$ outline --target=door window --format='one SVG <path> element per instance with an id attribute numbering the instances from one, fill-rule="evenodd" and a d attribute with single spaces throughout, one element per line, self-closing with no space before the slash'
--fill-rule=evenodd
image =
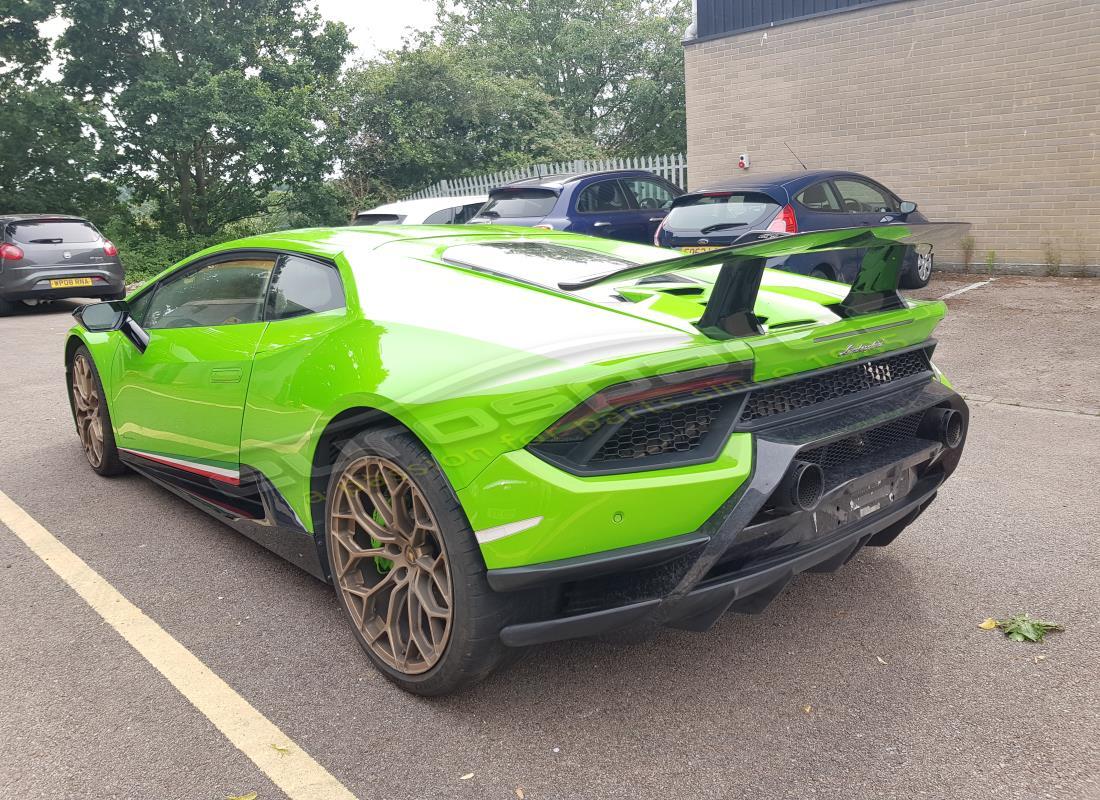
<path id="1" fill-rule="evenodd" d="M 621 183 L 617 180 L 605 180 L 593 184 L 583 189 L 577 203 L 577 211 L 581 213 L 598 213 L 617 212 L 630 210 L 631 206 Z"/>
<path id="2" fill-rule="evenodd" d="M 431 225 L 452 224 L 455 209 L 452 206 L 432 213 L 425 218 L 422 224 Z"/>
<path id="3" fill-rule="evenodd" d="M 851 213 L 877 213 L 898 212 L 899 208 L 893 199 L 884 191 L 879 188 L 864 182 L 850 179 L 840 179 L 833 182 L 839 194 L 844 211 Z"/>
<path id="4" fill-rule="evenodd" d="M 462 206 L 456 211 L 455 224 L 463 224 L 477 215 L 485 203 L 479 202 Z"/>
<path id="5" fill-rule="evenodd" d="M 155 329 L 215 326 L 249 323 L 261 320 L 268 283 L 275 263 L 274 258 L 260 257 L 230 259 L 187 269 L 166 279 L 156 288 L 145 314 L 143 327 Z"/>
<path id="6" fill-rule="evenodd" d="M 343 308 L 345 303 L 342 285 L 338 271 L 334 266 L 310 259 L 296 256 L 284 256 L 272 278 L 267 319 L 274 320 L 286 319 L 309 314 Z"/>
<path id="7" fill-rule="evenodd" d="M 824 212 L 838 212 L 843 209 L 831 186 L 825 182 L 821 182 L 808 187 L 795 197 L 796 201 L 807 209 Z"/>
<path id="8" fill-rule="evenodd" d="M 625 179 L 621 182 L 633 196 L 636 201 L 636 207 L 649 210 L 668 209 L 671 205 L 676 196 L 662 183 L 655 180 L 643 178 L 635 178 L 633 179 Z"/>

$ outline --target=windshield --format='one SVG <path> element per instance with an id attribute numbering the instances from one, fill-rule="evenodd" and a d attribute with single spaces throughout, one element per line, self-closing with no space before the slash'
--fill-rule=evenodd
<path id="1" fill-rule="evenodd" d="M 767 195 L 756 193 L 731 193 L 697 196 L 686 201 L 679 201 L 668 213 L 664 228 L 674 232 L 708 233 L 719 230 L 741 230 L 746 231 L 764 227 L 779 209 L 779 205 Z"/>
<path id="2" fill-rule="evenodd" d="M 98 242 L 101 237 L 97 230 L 87 222 L 76 220 L 36 220 L 9 224 L 9 234 L 15 242 L 30 244 L 53 244 L 86 243 Z"/>
<path id="3" fill-rule="evenodd" d="M 535 217 L 542 218 L 549 214 L 554 207 L 557 197 L 553 191 L 545 189 L 501 189 L 493 192 L 485 206 L 478 213 L 478 217 L 505 218 Z"/>
<path id="4" fill-rule="evenodd" d="M 364 213 L 356 216 L 353 224 L 357 226 L 363 226 L 383 224 L 399 224 L 405 219 L 405 215 L 374 213 Z"/>
<path id="5" fill-rule="evenodd" d="M 567 282 L 635 266 L 640 262 L 566 246 L 542 242 L 505 241 L 480 244 L 460 245 L 447 249 L 443 255 L 444 259 L 451 263 L 552 288 L 560 282 Z"/>

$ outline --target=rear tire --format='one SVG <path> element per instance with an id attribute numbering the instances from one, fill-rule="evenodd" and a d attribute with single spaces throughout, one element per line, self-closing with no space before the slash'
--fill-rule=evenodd
<path id="1" fill-rule="evenodd" d="M 810 274 L 810 277 L 826 280 L 834 280 L 831 270 L 827 267 L 823 266 L 818 266 L 813 269 Z"/>
<path id="2" fill-rule="evenodd" d="M 500 628 L 528 608 L 523 595 L 496 594 L 489 586 L 479 545 L 448 481 L 426 448 L 409 432 L 399 427 L 366 430 L 345 443 L 330 477 L 326 495 L 325 542 L 334 588 L 357 640 L 378 671 L 401 688 L 417 695 L 436 696 L 450 693 L 484 679 L 512 653 L 499 641 Z"/>
<path id="3" fill-rule="evenodd" d="M 23 304 L 0 298 L 0 317 L 13 315 Z"/>
<path id="4" fill-rule="evenodd" d="M 933 257 L 932 253 L 925 254 L 917 253 L 912 266 L 904 272 L 900 281 L 901 288 L 908 289 L 918 289 L 927 286 L 931 278 L 933 266 Z"/>
<path id="5" fill-rule="evenodd" d="M 104 390 L 94 362 L 86 346 L 80 344 L 74 352 L 67 374 L 70 401 L 77 432 L 90 466 L 97 474 L 107 477 L 123 474 L 128 470 L 119 458 Z"/>

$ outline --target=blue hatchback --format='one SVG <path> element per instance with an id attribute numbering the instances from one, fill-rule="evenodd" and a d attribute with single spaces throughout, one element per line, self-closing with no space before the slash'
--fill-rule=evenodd
<path id="1" fill-rule="evenodd" d="M 640 243 L 650 243 L 673 202 L 682 192 L 677 186 L 647 171 L 639 169 L 600 172 L 558 174 L 519 180 L 491 190 L 488 201 L 468 224 L 507 224 L 568 231 Z"/>
<path id="2" fill-rule="evenodd" d="M 654 245 L 694 252 L 730 245 L 749 232 L 764 230 L 785 233 L 793 233 L 899 222 L 926 222 L 914 203 L 901 200 L 890 190 L 866 176 L 851 172 L 818 170 L 766 176 L 747 175 L 692 191 L 677 198 L 654 238 Z M 850 283 L 854 281 L 864 250 L 849 250 L 792 256 L 769 265 L 793 272 Z M 905 288 L 918 288 L 927 284 L 932 273 L 932 253 L 919 253 L 912 247 L 906 256 L 901 284 Z"/>

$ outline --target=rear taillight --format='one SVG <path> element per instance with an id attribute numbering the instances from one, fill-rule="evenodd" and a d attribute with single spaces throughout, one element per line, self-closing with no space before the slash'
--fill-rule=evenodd
<path id="1" fill-rule="evenodd" d="M 535 444 L 560 444 L 583 441 L 606 425 L 622 423 L 624 420 L 669 404 L 676 405 L 695 402 L 732 393 L 746 386 L 752 379 L 753 362 L 738 362 L 733 364 L 714 366 L 661 375 L 615 385 L 600 391 L 562 417 L 536 438 Z"/>
<path id="2" fill-rule="evenodd" d="M 660 247 L 661 245 L 660 241 L 661 233 L 664 227 L 667 220 L 667 215 L 663 218 L 662 218 L 656 229 L 653 240 L 654 246 Z"/>
<path id="3" fill-rule="evenodd" d="M 772 221 L 769 225 L 766 230 L 775 232 L 788 233 L 798 233 L 796 216 L 792 206 L 787 204 Z"/>
<path id="4" fill-rule="evenodd" d="M 105 239 L 103 245 L 103 251 L 106 256 L 113 257 L 118 255 L 118 250 L 116 246 L 110 241 Z"/>
<path id="5" fill-rule="evenodd" d="M 24 251 L 16 245 L 9 243 L 0 244 L 0 259 L 14 261 L 20 260 L 24 258 Z"/>

